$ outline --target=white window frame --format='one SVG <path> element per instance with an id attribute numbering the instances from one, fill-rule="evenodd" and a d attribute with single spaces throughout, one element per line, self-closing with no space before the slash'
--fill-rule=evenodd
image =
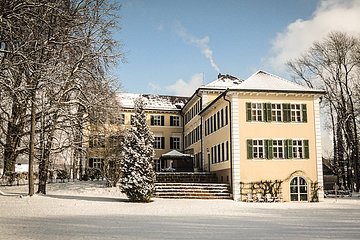
<path id="1" fill-rule="evenodd" d="M 263 104 L 261 103 L 251 103 L 251 117 L 252 121 L 261 121 L 259 122 L 263 121 Z"/>
<path id="2" fill-rule="evenodd" d="M 290 109 L 291 107 L 291 122 L 302 122 L 302 111 L 301 104 L 291 104 Z"/>
<path id="3" fill-rule="evenodd" d="M 162 146 L 162 138 L 163 140 L 162 136 L 155 136 L 154 139 L 154 149 L 163 149 L 161 148 Z"/>
<path id="4" fill-rule="evenodd" d="M 178 136 L 172 136 L 172 142 L 171 144 L 173 148 L 171 149 L 174 149 L 179 150 L 181 147 L 181 138 Z"/>
<path id="5" fill-rule="evenodd" d="M 304 144 L 303 140 L 292 140 L 292 148 L 293 156 L 291 156 L 295 159 L 300 159 L 304 158 Z"/>
<path id="6" fill-rule="evenodd" d="M 253 146 L 253 158 L 256 159 L 264 159 L 265 157 L 265 146 L 264 148 L 265 141 L 262 139 L 256 139 L 251 141 L 253 141 L 252 148 Z"/>
<path id="7" fill-rule="evenodd" d="M 161 115 L 152 115 L 153 119 L 153 123 L 152 126 L 161 126 Z"/>
<path id="8" fill-rule="evenodd" d="M 282 104 L 278 103 L 272 103 L 271 106 L 272 117 L 272 121 L 277 122 L 282 122 L 283 118 L 282 114 L 283 114 L 282 108 Z"/>
<path id="9" fill-rule="evenodd" d="M 172 117 L 171 115 L 172 123 L 171 121 L 171 126 L 180 126 L 180 116 L 177 116 L 173 115 Z"/>
<path id="10" fill-rule="evenodd" d="M 284 149 L 284 140 L 274 139 L 276 140 L 272 140 L 273 142 L 272 141 L 273 149 L 273 158 L 276 159 L 283 159 L 285 158 Z"/>

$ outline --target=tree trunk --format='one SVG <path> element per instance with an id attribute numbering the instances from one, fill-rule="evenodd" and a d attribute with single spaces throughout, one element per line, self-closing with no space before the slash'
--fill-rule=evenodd
<path id="1" fill-rule="evenodd" d="M 29 163 L 28 178 L 29 196 L 33 196 L 34 194 L 34 176 L 33 167 L 34 163 L 35 147 L 35 132 L 36 116 L 35 108 L 36 92 L 35 87 L 32 91 L 31 104 L 31 121 L 30 130 L 29 149 Z"/>
<path id="2" fill-rule="evenodd" d="M 37 194 L 38 193 L 46 194 L 46 188 L 48 177 L 49 168 L 50 158 L 51 151 L 54 138 L 56 126 L 57 116 L 58 115 L 54 114 L 51 120 L 52 124 L 51 128 L 48 133 L 48 135 L 46 141 L 46 145 L 44 148 L 44 153 L 42 154 L 42 158 L 39 165 L 39 182 Z M 45 135 L 42 140 L 45 141 Z"/>
<path id="3" fill-rule="evenodd" d="M 7 125 L 6 142 L 4 148 L 4 169 L 3 173 L 10 172 L 15 172 L 15 167 L 17 156 L 18 156 L 17 149 L 19 147 L 24 125 L 24 120 L 22 116 L 26 110 L 19 107 L 20 104 L 14 100 L 12 107 L 11 118 Z"/>

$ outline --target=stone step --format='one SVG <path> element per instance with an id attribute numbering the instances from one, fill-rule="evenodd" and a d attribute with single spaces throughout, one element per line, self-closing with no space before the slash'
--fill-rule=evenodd
<path id="1" fill-rule="evenodd" d="M 156 183 L 155 185 L 156 193 L 156 197 L 163 198 L 176 198 L 180 199 L 180 198 L 203 199 L 230 199 L 231 195 L 229 189 L 229 184 L 200 183 Z"/>
<path id="2" fill-rule="evenodd" d="M 216 174 L 205 172 L 196 173 L 192 172 L 159 172 L 157 173 L 156 174 L 156 182 L 163 183 L 200 183 L 198 182 L 205 183 L 216 183 L 217 179 Z"/>
<path id="3" fill-rule="evenodd" d="M 229 184 L 223 183 L 156 183 L 155 185 L 159 187 L 194 187 L 229 187 Z"/>

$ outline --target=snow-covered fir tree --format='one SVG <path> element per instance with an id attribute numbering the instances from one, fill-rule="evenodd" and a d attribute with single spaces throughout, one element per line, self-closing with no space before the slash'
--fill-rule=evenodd
<path id="1" fill-rule="evenodd" d="M 144 102 L 141 97 L 135 100 L 135 114 L 132 120 L 132 127 L 130 128 L 125 136 L 123 149 L 124 153 L 124 157 L 121 164 L 121 170 L 122 174 L 121 183 L 121 191 L 126 194 L 130 201 L 149 202 L 155 190 L 154 179 L 155 181 L 155 172 L 153 166 L 154 149 L 153 148 L 154 138 L 148 127 L 144 110 Z"/>

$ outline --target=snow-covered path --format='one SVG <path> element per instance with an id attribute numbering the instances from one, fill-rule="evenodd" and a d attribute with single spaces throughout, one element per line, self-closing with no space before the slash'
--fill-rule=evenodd
<path id="1" fill-rule="evenodd" d="M 328 199 L 321 203 L 241 203 L 228 200 L 179 200 L 157 199 L 147 204 L 127 202 L 125 196 L 116 188 L 109 189 L 102 187 L 101 182 L 72 182 L 53 184 L 49 185 L 47 196 L 20 197 L 16 196 L 0 196 L 0 239 L 94 239 L 360 239 L 360 200 L 354 199 Z M 26 194 L 26 186 L 19 187 L 1 187 L 0 190 L 5 193 Z"/>

